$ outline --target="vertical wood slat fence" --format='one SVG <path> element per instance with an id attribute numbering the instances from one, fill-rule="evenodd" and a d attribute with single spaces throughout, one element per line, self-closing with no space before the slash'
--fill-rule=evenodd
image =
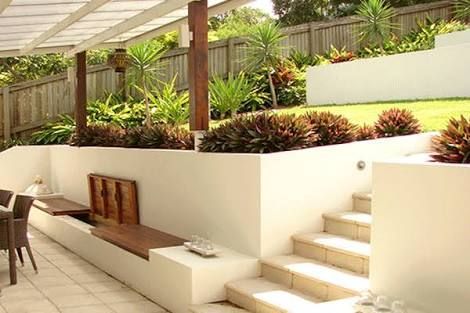
<path id="1" fill-rule="evenodd" d="M 55 119 L 60 114 L 72 114 L 74 107 L 74 90 L 73 83 L 68 80 L 66 73 L 14 85 L 0 89 L 0 138 L 8 139 L 12 136 L 24 136 L 41 127 L 45 122 Z M 329 50 L 332 45 L 338 48 L 344 47 L 354 51 L 358 49 L 357 34 L 356 30 L 360 22 L 354 16 L 337 19 L 329 22 L 316 22 L 285 28 L 284 32 L 287 37 L 283 44 L 285 48 L 283 52 L 286 56 L 293 49 L 312 54 L 320 54 Z M 218 75 L 225 76 L 230 72 L 238 72 L 243 69 L 243 61 L 246 57 L 246 38 L 233 38 L 232 39 L 216 41 L 209 44 L 209 70 L 210 76 Z M 418 23 L 423 22 L 428 16 L 432 19 L 451 19 L 453 11 L 453 5 L 451 1 L 441 1 L 432 3 L 399 8 L 393 22 L 399 26 L 398 35 L 406 34 L 417 27 Z M 156 64 L 161 70 L 160 81 L 170 81 L 176 76 L 176 85 L 178 90 L 184 90 L 188 88 L 188 68 L 187 49 L 175 49 L 170 51 Z M 87 94 L 89 101 L 104 97 L 106 92 L 116 92 L 118 80 L 117 76 L 112 69 L 104 65 L 89 67 L 87 79 Z M 130 92 L 135 95 L 135 91 Z"/>

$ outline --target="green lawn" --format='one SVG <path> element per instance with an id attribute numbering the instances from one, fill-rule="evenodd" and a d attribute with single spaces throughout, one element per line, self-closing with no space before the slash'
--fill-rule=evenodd
<path id="1" fill-rule="evenodd" d="M 462 114 L 467 117 L 470 117 L 470 98 L 446 99 L 419 101 L 385 102 L 379 103 L 359 104 L 324 106 L 313 107 L 311 106 L 300 106 L 277 110 L 278 113 L 287 113 L 302 114 L 310 110 L 331 111 L 332 113 L 341 114 L 350 119 L 353 123 L 360 124 L 366 123 L 371 124 L 376 120 L 379 113 L 386 109 L 394 107 L 405 108 L 412 111 L 422 124 L 424 131 L 440 130 L 444 128 L 447 122 L 450 117 L 458 117 Z M 214 124 L 218 124 L 216 120 Z"/>

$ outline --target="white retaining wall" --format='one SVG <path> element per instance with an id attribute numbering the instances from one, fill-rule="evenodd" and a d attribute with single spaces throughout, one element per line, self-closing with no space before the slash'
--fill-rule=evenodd
<path id="1" fill-rule="evenodd" d="M 307 69 L 307 103 L 311 105 L 359 103 L 382 101 L 457 97 L 470 97 L 470 45 L 466 44 L 429 50 L 365 59 L 361 59 L 349 62 L 311 67 Z"/>
<path id="2" fill-rule="evenodd" d="M 456 45 L 466 44 L 470 44 L 470 28 L 469 30 L 453 32 L 452 33 L 439 35 L 435 37 L 435 47 L 438 48 Z"/>
<path id="3" fill-rule="evenodd" d="M 470 235 L 470 194 L 469 190 L 470 174 L 470 165 L 454 165 L 416 161 L 401 160 L 393 163 L 374 163 L 373 174 L 373 215 L 370 277 L 372 291 L 403 299 L 412 306 L 428 313 L 469 313 L 470 297 L 470 250 L 468 246 Z"/>

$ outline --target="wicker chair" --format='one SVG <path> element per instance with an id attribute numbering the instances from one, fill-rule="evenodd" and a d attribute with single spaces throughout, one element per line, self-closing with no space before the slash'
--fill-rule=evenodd
<path id="1" fill-rule="evenodd" d="M 11 200 L 14 193 L 12 191 L 6 190 L 0 190 L 0 205 L 5 207 L 8 208 Z"/>
<path id="2" fill-rule="evenodd" d="M 37 273 L 37 268 L 32 252 L 27 235 L 29 213 L 34 200 L 34 198 L 29 196 L 21 195 L 17 195 L 15 200 L 13 209 L 14 221 L 15 243 L 18 256 L 22 264 L 24 265 L 24 260 L 21 248 L 25 247 L 33 266 L 34 269 Z M 6 221 L 0 223 L 0 249 L 8 249 L 7 230 L 7 225 Z"/>

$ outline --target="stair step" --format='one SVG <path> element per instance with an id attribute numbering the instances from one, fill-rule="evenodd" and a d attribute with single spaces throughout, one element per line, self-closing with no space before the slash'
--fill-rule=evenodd
<path id="1" fill-rule="evenodd" d="M 292 312 L 311 312 L 314 306 L 321 301 L 301 293 L 295 290 L 289 289 L 282 285 L 269 281 L 264 278 L 257 278 L 232 282 L 226 284 L 227 298 L 230 302 L 251 312 L 257 313 Z"/>
<path id="2" fill-rule="evenodd" d="M 194 305 L 189 308 L 189 312 L 196 313 L 247 313 L 250 312 L 243 309 L 235 307 L 229 303 L 219 304 L 220 303 L 215 303 L 213 304 Z"/>
<path id="3" fill-rule="evenodd" d="M 370 244 L 341 236 L 325 233 L 312 233 L 293 235 L 294 245 L 294 254 L 307 258 L 315 259 L 315 260 L 339 267 L 361 274 L 368 274 L 369 268 Z"/>
<path id="4" fill-rule="evenodd" d="M 369 289 L 369 282 L 368 278 L 362 275 L 310 259 L 295 255 L 287 255 L 285 256 L 278 256 L 262 260 L 262 272 L 263 276 L 270 280 L 283 284 L 283 285 L 313 296 L 324 301 L 341 299 L 357 295 L 361 292 Z"/>
<path id="5" fill-rule="evenodd" d="M 325 232 L 332 234 L 348 237 L 357 240 L 368 242 L 370 242 L 370 227 L 372 220 L 372 216 L 369 214 L 360 212 L 352 211 L 346 211 L 342 212 L 328 213 L 322 215 L 325 221 Z"/>
<path id="6" fill-rule="evenodd" d="M 371 213 L 371 209 L 372 195 L 370 192 L 357 192 L 353 194 L 353 205 L 354 211 L 356 211 L 370 214 Z"/>

